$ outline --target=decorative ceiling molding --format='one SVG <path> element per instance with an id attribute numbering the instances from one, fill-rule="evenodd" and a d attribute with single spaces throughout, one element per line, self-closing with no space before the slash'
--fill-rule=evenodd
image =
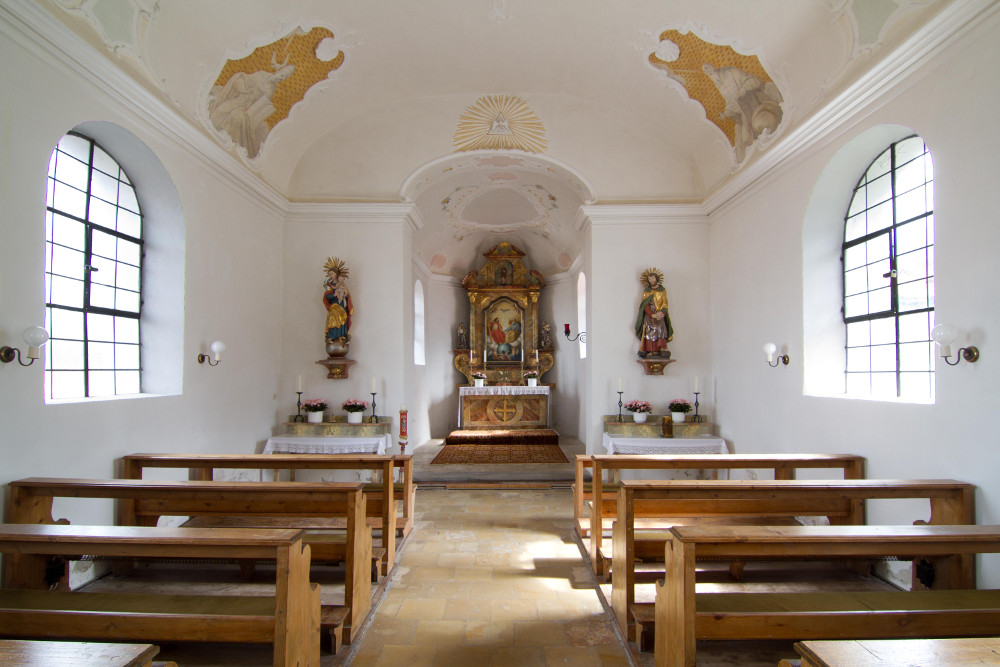
<path id="1" fill-rule="evenodd" d="M 543 153 L 547 147 L 544 124 L 521 97 L 510 95 L 493 95 L 480 98 L 464 112 L 460 119 L 453 138 L 455 149 L 461 152 L 480 150 L 518 150 L 533 153 Z"/>
<path id="2" fill-rule="evenodd" d="M 0 4 L 0 31 L 35 57 L 57 71 L 65 72 L 81 85 L 87 87 L 93 96 L 146 132 L 192 158 L 195 163 L 188 168 L 201 168 L 232 188 L 248 195 L 280 221 L 288 206 L 288 200 L 208 137 L 187 118 L 155 96 L 32 0 L 3 0 Z"/>
<path id="3" fill-rule="evenodd" d="M 700 204 L 683 203 L 683 204 L 603 204 L 581 206 L 576 217 L 577 228 L 582 230 L 589 226 L 645 224 L 663 225 L 668 224 L 687 224 L 704 225 L 710 222 L 708 215 Z"/>
<path id="4" fill-rule="evenodd" d="M 1000 4 L 992 0 L 970 0 L 956 4 L 954 11 L 940 13 L 912 35 L 898 48 L 878 62 L 856 82 L 836 96 L 830 103 L 807 118 L 805 122 L 789 131 L 769 150 L 706 197 L 703 203 L 706 213 L 710 215 L 737 204 L 767 182 L 768 178 L 780 169 L 789 168 L 828 141 L 835 133 L 898 94 L 901 87 L 909 87 L 922 70 L 926 71 L 949 48 L 964 41 L 971 32 L 988 29 L 988 22 L 1000 18 Z"/>
<path id="5" fill-rule="evenodd" d="M 333 224 L 354 223 L 390 223 L 394 224 L 405 223 L 414 231 L 424 228 L 424 221 L 419 211 L 415 205 L 407 203 L 294 203 L 289 205 L 286 218 L 289 223 L 329 223 Z"/>
<path id="6" fill-rule="evenodd" d="M 68 13 L 81 17 L 91 25 L 101 39 L 110 50 L 118 55 L 131 58 L 140 63 L 144 61 L 142 54 L 142 42 L 145 29 L 154 21 L 159 10 L 159 0 L 53 0 L 55 4 Z"/>

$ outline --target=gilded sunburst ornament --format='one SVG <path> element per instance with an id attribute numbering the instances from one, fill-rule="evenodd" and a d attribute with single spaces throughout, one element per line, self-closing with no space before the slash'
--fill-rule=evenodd
<path id="1" fill-rule="evenodd" d="M 535 153 L 543 153 L 547 147 L 544 127 L 541 121 L 521 97 L 509 95 L 495 95 L 480 98 L 466 110 L 460 118 L 453 140 L 457 151 L 490 150 L 519 150 Z"/>

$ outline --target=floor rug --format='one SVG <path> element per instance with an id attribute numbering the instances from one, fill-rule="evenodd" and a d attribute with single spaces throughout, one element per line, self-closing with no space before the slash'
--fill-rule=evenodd
<path id="1" fill-rule="evenodd" d="M 444 445 L 458 445 L 462 444 L 475 445 L 557 445 L 559 441 L 559 436 L 557 432 L 551 429 L 464 429 L 451 432 L 445 439 Z"/>
<path id="2" fill-rule="evenodd" d="M 507 445 L 503 444 L 479 445 L 460 444 L 458 445 L 444 445 L 440 453 L 436 455 L 431 464 L 498 464 L 569 463 L 558 445 Z"/>

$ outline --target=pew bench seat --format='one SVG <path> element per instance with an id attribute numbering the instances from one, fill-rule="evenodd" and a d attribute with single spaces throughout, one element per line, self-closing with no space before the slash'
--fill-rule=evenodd
<path id="1" fill-rule="evenodd" d="M 68 641 L 50 641 L 7 639 L 0 639 L 0 665 L 7 667 L 64 667 L 70 665 L 74 667 L 178 667 L 174 661 L 153 661 L 159 651 L 159 647 L 149 644 L 111 643 Z"/>
<path id="2" fill-rule="evenodd" d="M 834 591 L 799 593 L 708 593 L 696 595 L 696 638 L 710 640 L 767 639 L 836 639 L 848 637 L 922 637 L 968 635 L 994 635 L 1000 632 L 1000 590 L 975 590 L 891 591 Z M 636 640 L 642 650 L 652 650 L 655 633 L 655 603 L 635 603 L 630 610 L 636 623 Z"/>

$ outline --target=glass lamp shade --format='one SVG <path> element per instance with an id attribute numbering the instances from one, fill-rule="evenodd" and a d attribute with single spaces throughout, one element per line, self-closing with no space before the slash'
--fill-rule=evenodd
<path id="1" fill-rule="evenodd" d="M 213 342 L 210 346 L 213 356 L 214 361 L 220 361 L 221 353 L 226 350 L 226 345 L 221 341 L 218 340 Z"/>
<path id="2" fill-rule="evenodd" d="M 23 337 L 29 348 L 26 356 L 31 359 L 35 359 L 39 357 L 40 353 L 40 347 L 46 343 L 49 339 L 49 335 L 46 329 L 40 326 L 35 326 L 24 329 Z"/>
<path id="3" fill-rule="evenodd" d="M 770 342 L 765 344 L 762 348 L 766 356 L 766 358 L 769 363 L 773 361 L 774 355 L 777 349 L 775 344 Z"/>
<path id="4" fill-rule="evenodd" d="M 932 339 L 940 346 L 940 355 L 948 358 L 951 354 L 951 345 L 958 336 L 958 330 L 953 326 L 949 324 L 939 324 L 932 329 L 931 334 Z"/>

